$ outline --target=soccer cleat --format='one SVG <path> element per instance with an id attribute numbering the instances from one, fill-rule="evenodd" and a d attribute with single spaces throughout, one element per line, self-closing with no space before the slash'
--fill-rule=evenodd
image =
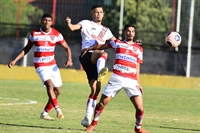
<path id="1" fill-rule="evenodd" d="M 83 120 L 81 121 L 81 125 L 85 126 L 83 127 L 88 127 L 90 124 L 90 119 L 89 118 L 85 116 Z"/>
<path id="2" fill-rule="evenodd" d="M 108 68 L 106 67 L 105 67 L 101 69 L 99 73 L 97 81 L 100 82 L 102 82 L 105 76 L 108 72 Z"/>
<path id="3" fill-rule="evenodd" d="M 91 132 L 94 131 L 97 125 L 98 124 L 90 124 L 86 129 L 87 132 Z"/>
<path id="4" fill-rule="evenodd" d="M 149 133 L 149 132 L 141 128 L 137 129 L 135 126 L 135 129 L 134 129 L 136 133 Z"/>
<path id="5" fill-rule="evenodd" d="M 48 113 L 46 114 L 41 113 L 40 118 L 46 120 L 54 120 L 54 118 L 50 117 Z"/>
<path id="6" fill-rule="evenodd" d="M 62 119 L 64 118 L 64 116 L 62 112 L 60 111 L 58 111 L 57 114 L 57 118 Z"/>

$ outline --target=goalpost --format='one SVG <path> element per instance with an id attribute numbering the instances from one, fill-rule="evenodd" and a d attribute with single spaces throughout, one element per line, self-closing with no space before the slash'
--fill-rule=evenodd
<path id="1" fill-rule="evenodd" d="M 187 61 L 186 72 L 186 76 L 187 78 L 190 77 L 190 73 L 191 61 L 191 54 L 192 40 L 193 30 L 193 26 L 194 12 L 194 6 L 195 0 L 191 0 L 190 16 L 189 21 L 189 27 L 188 40 L 188 44 L 187 57 Z"/>
<path id="2" fill-rule="evenodd" d="M 23 62 L 22 63 L 23 67 L 27 67 L 27 53 L 23 58 Z M 26 37 L 23 38 L 24 42 L 23 41 L 24 45 L 23 44 L 24 48 L 26 46 L 28 42 L 28 38 Z"/>

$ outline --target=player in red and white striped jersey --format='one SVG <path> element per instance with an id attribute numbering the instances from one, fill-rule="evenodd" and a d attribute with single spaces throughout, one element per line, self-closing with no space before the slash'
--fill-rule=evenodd
<path id="1" fill-rule="evenodd" d="M 66 63 L 65 62 L 65 67 L 73 65 L 72 61 L 71 50 L 60 32 L 53 28 L 51 28 L 52 24 L 52 16 L 49 14 L 44 14 L 42 17 L 41 22 L 42 26 L 38 29 L 31 32 L 28 43 L 14 60 L 9 63 L 8 66 L 10 68 L 15 65 L 17 61 L 27 54 L 34 45 L 34 58 L 33 60 L 35 68 L 37 73 L 41 79 L 47 90 L 47 94 L 49 98 L 47 103 L 43 111 L 40 116 L 41 119 L 52 120 L 54 120 L 54 118 L 50 117 L 48 113 L 54 107 L 57 113 L 57 117 L 60 118 L 64 118 L 64 116 L 59 106 L 57 99 L 60 93 L 60 88 L 62 84 L 62 82 L 58 66 L 57 66 L 54 53 L 56 45 L 59 44 L 65 49 L 68 59 Z"/>
<path id="2" fill-rule="evenodd" d="M 128 24 L 124 26 L 124 31 L 123 33 L 125 37 L 125 40 L 121 41 L 122 40 L 115 40 L 103 45 L 93 46 L 89 48 L 82 50 L 82 57 L 87 51 L 92 50 L 97 50 L 95 49 L 101 50 L 110 48 L 114 48 L 116 52 L 116 57 L 115 62 L 113 68 L 113 73 L 108 82 L 102 94 L 101 98 L 99 102 L 96 106 L 94 113 L 94 118 L 92 122 L 86 129 L 86 131 L 93 131 L 95 128 L 98 122 L 100 116 L 105 107 L 109 102 L 110 100 L 116 96 L 121 89 L 125 89 L 124 90 L 136 109 L 135 118 L 136 116 L 136 124 L 134 129 L 136 133 L 147 133 L 149 132 L 141 128 L 142 123 L 144 115 L 143 101 L 142 97 L 143 91 L 141 87 L 140 86 L 139 78 L 140 70 L 140 65 L 143 61 L 143 48 L 137 43 L 133 41 L 133 40 L 135 36 L 135 27 L 132 25 Z"/>
<path id="3" fill-rule="evenodd" d="M 91 118 L 93 114 L 97 99 L 98 95 L 99 95 L 101 83 L 103 79 L 103 78 L 108 71 L 108 68 L 105 67 L 105 63 L 107 58 L 107 53 L 103 51 L 95 50 L 97 51 L 91 50 L 90 50 L 83 56 L 79 56 L 79 60 L 83 68 L 86 73 L 89 85 L 90 85 L 91 91 L 88 98 L 86 108 L 86 113 L 84 118 L 81 122 L 82 125 L 86 127 L 91 123 Z M 82 49 L 83 49 L 96 45 L 101 44 L 105 44 L 106 41 L 114 40 L 115 38 L 111 32 L 109 28 L 106 27 L 101 24 L 104 14 L 102 6 L 98 5 L 94 5 L 91 10 L 91 16 L 93 20 L 92 21 L 88 20 L 83 20 L 76 24 L 71 24 L 71 19 L 67 16 L 66 21 L 67 25 L 71 31 L 77 30 L 81 30 L 82 44 Z"/>

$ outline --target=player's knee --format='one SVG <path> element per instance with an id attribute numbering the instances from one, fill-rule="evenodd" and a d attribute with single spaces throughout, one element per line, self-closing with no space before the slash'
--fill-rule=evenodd
<path id="1" fill-rule="evenodd" d="M 104 108 L 106 105 L 105 106 L 104 102 L 99 102 L 98 105 L 99 108 Z"/>
<path id="2" fill-rule="evenodd" d="M 61 92 L 61 90 L 57 90 L 56 92 L 56 96 L 59 96 Z"/>
<path id="3" fill-rule="evenodd" d="M 108 57 L 108 53 L 104 52 L 103 52 L 101 56 L 103 56 L 107 58 Z"/>
<path id="4" fill-rule="evenodd" d="M 138 112 L 144 112 L 144 108 L 142 107 L 140 107 L 135 110 Z"/>
<path id="5" fill-rule="evenodd" d="M 90 88 L 93 90 L 96 90 L 96 86 L 94 84 L 90 84 Z"/>

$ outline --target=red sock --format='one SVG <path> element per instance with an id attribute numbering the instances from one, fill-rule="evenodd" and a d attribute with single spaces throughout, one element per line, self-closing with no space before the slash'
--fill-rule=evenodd
<path id="1" fill-rule="evenodd" d="M 52 103 L 50 102 L 49 101 L 46 105 L 44 110 L 48 113 L 49 111 L 50 113 L 50 111 L 53 107 Z"/>
<path id="2" fill-rule="evenodd" d="M 92 94 L 90 94 L 89 97 L 90 99 L 97 100 L 99 98 L 97 97 Z"/>
<path id="3" fill-rule="evenodd" d="M 98 58 L 104 58 L 106 61 L 107 57 L 103 55 Z"/>
<path id="4" fill-rule="evenodd" d="M 56 98 L 55 98 L 51 100 L 51 102 L 53 106 L 55 109 L 58 108 L 59 108 L 59 106 Z"/>
<path id="5" fill-rule="evenodd" d="M 144 116 L 144 111 L 140 112 L 141 111 L 136 111 L 135 117 L 136 119 L 136 125 L 140 126 L 142 123 Z"/>
<path id="6" fill-rule="evenodd" d="M 97 122 L 98 122 L 100 116 L 104 109 L 105 108 L 101 108 L 97 107 L 99 105 L 97 105 L 94 112 L 94 120 L 92 121 Z"/>

